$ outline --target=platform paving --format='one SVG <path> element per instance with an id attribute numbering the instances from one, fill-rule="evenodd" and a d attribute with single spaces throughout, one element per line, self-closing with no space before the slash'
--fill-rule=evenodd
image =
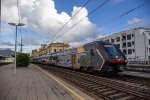
<path id="1" fill-rule="evenodd" d="M 17 68 L 17 75 L 14 75 L 14 69 L 13 64 L 8 64 L 10 65 L 7 65 L 0 67 L 0 100 L 74 100 L 75 98 L 65 90 L 62 87 L 62 86 L 52 79 L 45 74 L 40 70 L 33 65 L 29 65 L 29 67 L 27 68 Z"/>

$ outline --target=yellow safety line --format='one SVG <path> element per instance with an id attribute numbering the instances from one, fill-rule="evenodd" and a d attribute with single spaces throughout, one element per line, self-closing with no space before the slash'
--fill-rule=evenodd
<path id="1" fill-rule="evenodd" d="M 53 79 L 58 83 L 66 90 L 70 93 L 74 95 L 77 99 L 78 100 L 86 100 L 84 98 L 72 90 L 65 86 L 65 85 L 55 78 L 55 76 L 47 72 L 40 68 L 41 67 L 35 66 L 42 71 L 44 73 Z"/>

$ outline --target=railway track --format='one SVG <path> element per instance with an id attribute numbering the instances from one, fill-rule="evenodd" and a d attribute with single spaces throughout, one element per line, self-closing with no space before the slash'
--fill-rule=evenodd
<path id="1" fill-rule="evenodd" d="M 125 75 L 121 76 L 117 75 L 118 76 L 107 77 L 107 78 L 119 80 L 129 82 L 133 84 L 135 84 L 141 86 L 145 86 L 149 88 L 150 88 L 150 80 L 138 77 L 131 76 L 127 76 Z"/>
<path id="2" fill-rule="evenodd" d="M 74 84 L 79 86 L 94 94 L 107 100 L 150 100 L 150 88 L 146 86 L 142 86 L 134 83 L 134 84 L 130 82 L 122 81 L 121 80 L 105 78 L 88 74 L 83 73 L 75 71 L 62 68 L 54 67 L 48 67 L 49 71 L 54 74 L 65 79 L 70 82 L 74 83 Z M 44 66 L 43 64 L 42 66 Z"/>

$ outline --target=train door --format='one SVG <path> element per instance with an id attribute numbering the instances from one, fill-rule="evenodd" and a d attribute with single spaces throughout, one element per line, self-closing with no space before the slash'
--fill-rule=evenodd
<path id="1" fill-rule="evenodd" d="M 72 65 L 73 69 L 76 69 L 76 55 L 72 55 L 71 59 L 72 57 Z"/>

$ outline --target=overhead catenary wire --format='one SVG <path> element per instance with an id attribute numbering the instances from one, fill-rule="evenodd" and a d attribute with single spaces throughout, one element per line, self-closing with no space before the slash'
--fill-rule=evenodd
<path id="1" fill-rule="evenodd" d="M 147 1 L 138 6 L 132 9 L 131 9 L 124 13 L 114 18 L 113 18 L 104 24 L 102 26 L 108 25 L 107 24 L 119 19 L 122 17 L 123 17 L 128 14 L 136 10 L 149 3 L 150 3 L 150 1 Z"/>
<path id="2" fill-rule="evenodd" d="M 150 21 L 150 18 L 147 18 L 147 19 L 139 21 L 135 23 L 122 27 L 112 31 L 110 31 L 106 33 L 104 34 L 106 35 L 101 34 L 104 36 L 108 36 L 109 34 L 109 33 L 118 31 L 118 30 L 130 27 L 131 26 L 136 25 L 143 22 Z M 95 39 L 90 42 L 95 41 L 99 41 L 100 37 L 96 38 L 93 38 Z M 95 34 L 101 33 L 101 31 L 97 32 Z M 71 42 L 71 41 L 70 40 L 70 42 Z"/>
<path id="3" fill-rule="evenodd" d="M 54 38 L 66 25 L 79 13 L 91 0 L 87 0 L 87 1 L 75 14 L 62 26 L 52 37 Z"/>
<path id="4" fill-rule="evenodd" d="M 106 28 L 108 29 L 109 28 L 110 29 L 114 27 L 118 26 L 126 22 L 126 21 L 132 19 L 130 18 L 129 18 L 124 21 L 119 22 L 121 23 L 114 24 Z M 143 13 L 142 15 L 147 15 Z M 135 17 L 139 17 L 137 16 L 139 15 L 135 16 Z"/>
<path id="5" fill-rule="evenodd" d="M 109 1 L 111 0 L 107 0 L 105 1 L 101 4 L 98 6 L 93 10 L 86 16 L 84 17 L 79 21 L 71 27 L 66 31 L 64 32 L 59 36 L 52 41 L 53 43 L 55 41 L 69 31 L 76 26 L 81 22 L 87 17 L 91 15 L 97 10 L 103 6 Z"/>
<path id="6" fill-rule="evenodd" d="M 112 31 L 107 31 L 109 32 L 105 33 L 106 35 L 110 33 L 114 32 L 121 29 L 127 28 L 127 27 L 135 25 L 143 22 L 148 21 L 150 20 L 150 18 L 148 18 L 143 20 L 142 20 L 132 24 L 122 27 Z"/>
<path id="7" fill-rule="evenodd" d="M 73 28 L 81 22 L 87 17 L 94 13 L 99 7 L 102 7 L 100 6 L 108 2 L 110 0 L 108 0 L 104 2 L 91 12 L 86 16 L 79 21 L 74 25 L 66 31 L 62 33 L 62 34 L 52 41 L 52 42 L 57 40 L 58 38 L 62 37 L 62 36 Z M 144 5 L 149 3 L 150 1 L 146 1 L 148 2 L 145 2 L 138 6 L 124 13 L 117 17 L 113 18 L 110 22 L 120 18 L 128 14 L 141 7 L 144 6 Z"/>
<path id="8" fill-rule="evenodd" d="M 106 36 L 110 34 L 108 33 L 114 32 L 121 29 L 127 28 L 134 25 L 138 24 L 143 22 L 150 21 L 150 18 L 147 18 L 145 19 L 132 24 L 122 27 L 112 31 L 110 31 L 104 34 L 106 35 L 103 34 L 105 33 L 102 33 L 103 36 Z M 95 37 L 93 41 L 92 39 L 91 42 L 96 40 L 96 41 L 101 38 L 96 38 L 95 40 Z M 99 32 L 93 33 L 96 34 L 101 33 L 101 31 L 97 31 Z M 73 41 L 68 41 L 71 42 Z M 85 41 L 85 40 L 84 39 L 84 41 Z"/>

